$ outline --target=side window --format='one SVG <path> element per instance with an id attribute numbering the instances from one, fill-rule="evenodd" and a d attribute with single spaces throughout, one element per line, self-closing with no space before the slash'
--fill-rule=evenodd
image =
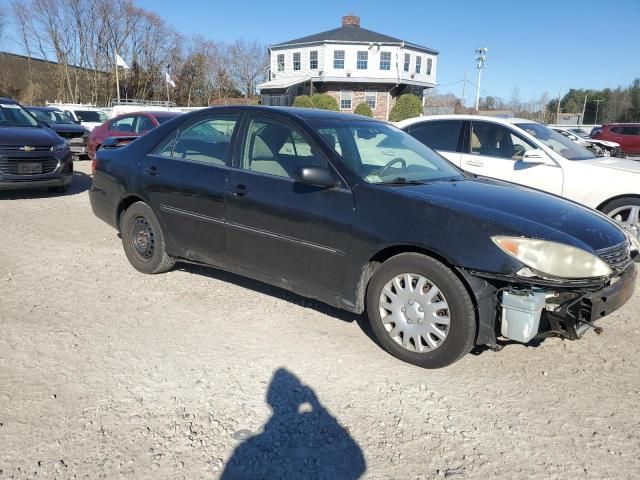
<path id="1" fill-rule="evenodd" d="M 494 157 L 515 160 L 521 159 L 525 152 L 535 148 L 529 142 L 518 136 L 509 129 L 501 125 L 487 122 L 472 122 L 471 137 L 471 153 L 483 156 Z"/>
<path id="2" fill-rule="evenodd" d="M 198 120 L 180 131 L 173 141 L 172 158 L 182 160 L 200 162 L 223 167 L 227 162 L 231 143 L 231 139 L 239 117 L 236 113 L 230 115 L 219 115 Z M 165 145 L 161 144 L 157 154 L 166 156 L 172 142 Z"/>
<path id="3" fill-rule="evenodd" d="M 633 136 L 640 135 L 640 128 L 638 127 L 633 127 L 629 126 L 631 127 L 621 127 L 621 134 L 624 135 L 631 135 Z"/>
<path id="4" fill-rule="evenodd" d="M 133 127 L 135 116 L 126 116 L 128 117 L 123 117 L 119 119 L 112 121 L 109 127 L 109 131 L 114 131 L 132 133 L 134 132 L 134 125 Z"/>
<path id="5" fill-rule="evenodd" d="M 418 140 L 422 143 L 434 150 L 439 150 L 451 152 L 459 151 L 458 144 L 460 133 L 462 128 L 463 122 L 459 120 L 443 121 L 424 122 L 410 127 L 408 133 Z"/>
<path id="6" fill-rule="evenodd" d="M 143 115 L 137 116 L 137 120 L 135 128 L 135 132 L 142 134 L 154 128 L 155 126 L 151 120 L 147 117 Z"/>
<path id="7" fill-rule="evenodd" d="M 621 134 L 622 132 L 622 127 L 610 127 L 610 131 L 613 133 L 617 134 Z"/>
<path id="8" fill-rule="evenodd" d="M 327 166 L 326 160 L 318 154 L 299 132 L 285 124 L 269 119 L 254 119 L 249 126 L 243 153 L 241 169 L 282 177 L 294 178 L 295 168 L 302 166 Z"/>

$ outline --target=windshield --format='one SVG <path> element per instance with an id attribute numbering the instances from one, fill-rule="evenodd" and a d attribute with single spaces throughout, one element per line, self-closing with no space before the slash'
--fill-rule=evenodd
<path id="1" fill-rule="evenodd" d="M 49 124 L 72 124 L 74 123 L 71 117 L 66 113 L 61 111 L 51 110 L 29 109 L 30 112 L 39 120 L 45 122 Z"/>
<path id="2" fill-rule="evenodd" d="M 103 123 L 110 119 L 105 113 L 101 111 L 81 110 L 75 110 L 75 114 L 81 122 L 88 122 Z"/>
<path id="3" fill-rule="evenodd" d="M 31 115 L 19 105 L 8 103 L 0 103 L 0 127 L 38 127 L 39 125 L 35 118 Z"/>
<path id="4" fill-rule="evenodd" d="M 409 182 L 421 182 L 464 177 L 460 171 L 442 157 L 409 135 L 396 128 L 386 124 L 370 121 L 316 120 L 309 123 L 342 158 L 349 167 L 368 183 Z"/>
<path id="5" fill-rule="evenodd" d="M 555 131 L 543 125 L 538 123 L 522 124 L 518 123 L 517 126 L 531 135 L 553 150 L 569 160 L 587 160 L 596 158 L 596 156 L 589 150 L 575 143 L 570 139 Z"/>

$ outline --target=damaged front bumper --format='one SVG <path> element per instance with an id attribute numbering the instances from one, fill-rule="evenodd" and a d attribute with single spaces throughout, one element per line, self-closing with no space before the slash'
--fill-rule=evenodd
<path id="1" fill-rule="evenodd" d="M 476 344 L 481 345 L 496 346 L 497 340 L 501 333 L 501 324 L 503 320 L 501 299 L 504 292 L 523 294 L 529 292 L 544 293 L 547 298 L 540 315 L 536 337 L 558 336 L 572 340 L 578 339 L 590 328 L 595 328 L 598 333 L 601 329 L 595 325 L 596 321 L 610 314 L 625 304 L 632 297 L 635 287 L 637 272 L 635 262 L 630 262 L 622 271 L 607 280 L 596 283 L 592 281 L 569 281 L 561 283 L 532 278 L 528 279 L 463 269 L 459 269 L 460 274 L 465 278 L 475 296 L 478 321 Z"/>

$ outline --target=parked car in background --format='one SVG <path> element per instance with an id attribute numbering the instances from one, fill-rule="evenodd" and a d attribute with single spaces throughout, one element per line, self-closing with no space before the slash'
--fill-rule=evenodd
<path id="1" fill-rule="evenodd" d="M 62 193 L 66 191 L 72 179 L 73 171 L 73 161 L 71 152 L 66 141 L 49 128 L 43 125 L 31 114 L 15 101 L 7 98 L 0 98 L 0 189 L 49 188 L 49 190 Z"/>
<path id="2" fill-rule="evenodd" d="M 68 142 L 71 152 L 77 160 L 86 157 L 86 147 L 88 132 L 86 128 L 78 124 L 66 113 L 52 107 L 44 107 L 28 106 L 26 109 L 47 126 Z"/>
<path id="3" fill-rule="evenodd" d="M 575 203 L 509 183 L 467 175 L 415 139 L 387 123 L 355 115 L 309 109 L 254 107 L 215 107 L 188 114 L 161 126 L 123 148 L 109 148 L 112 138 L 96 154 L 90 200 L 95 214 L 120 232 L 124 250 L 133 268 L 150 275 L 170 270 L 176 261 L 210 264 L 311 297 L 358 314 L 366 311 L 373 330 L 383 347 L 402 360 L 431 369 L 448 365 L 467 353 L 475 343 L 495 346 L 499 334 L 524 343 L 542 333 L 577 339 L 599 319 L 623 305 L 632 296 L 636 275 L 637 243 L 611 219 Z M 242 328 L 252 330 L 249 319 Z"/>
<path id="4" fill-rule="evenodd" d="M 620 152 L 620 145 L 617 143 L 604 140 L 599 140 L 590 138 L 587 132 L 578 128 L 566 128 L 558 126 L 548 126 L 553 130 L 568 138 L 574 142 L 594 152 L 595 156 L 617 156 Z"/>
<path id="5" fill-rule="evenodd" d="M 104 109 L 98 108 L 91 105 L 77 104 L 69 104 L 53 103 L 46 105 L 53 108 L 57 108 L 66 113 L 77 123 L 85 127 L 90 131 L 99 126 L 110 118 Z"/>
<path id="6" fill-rule="evenodd" d="M 640 124 L 636 123 L 616 123 L 603 125 L 599 129 L 592 132 L 592 138 L 599 140 L 613 141 L 619 143 L 620 149 L 624 154 L 631 155 L 640 155 Z"/>
<path id="7" fill-rule="evenodd" d="M 473 174 L 505 180 L 562 196 L 605 213 L 634 232 L 637 237 L 640 233 L 640 163 L 622 158 L 600 157 L 544 125 L 530 120 L 513 118 L 506 119 L 469 115 L 445 115 L 409 119 L 396 124 L 402 129 L 439 153 L 456 165 Z"/>
<path id="8" fill-rule="evenodd" d="M 107 137 L 130 137 L 131 142 L 134 138 L 144 134 L 161 124 L 181 114 L 181 112 L 171 111 L 143 111 L 123 114 L 115 117 L 106 122 L 99 127 L 94 129 L 89 135 L 87 145 L 88 156 L 92 159 L 95 157 L 95 153 Z"/>

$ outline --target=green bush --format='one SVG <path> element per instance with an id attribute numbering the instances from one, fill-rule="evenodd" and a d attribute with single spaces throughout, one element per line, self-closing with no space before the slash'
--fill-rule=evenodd
<path id="1" fill-rule="evenodd" d="M 337 102 L 335 98 L 327 94 L 316 93 L 311 97 L 314 107 L 318 109 L 328 110 L 339 111 L 339 107 Z"/>
<path id="2" fill-rule="evenodd" d="M 389 120 L 393 122 L 397 122 L 405 119 L 417 117 L 422 114 L 422 104 L 420 98 L 413 94 L 404 94 L 399 97 L 390 113 Z"/>
<path id="3" fill-rule="evenodd" d="M 357 105 L 354 111 L 355 114 L 371 117 L 373 117 L 373 113 L 371 108 L 367 103 L 363 102 Z"/>
<path id="4" fill-rule="evenodd" d="M 293 105 L 294 107 L 307 108 L 314 108 L 314 104 L 311 98 L 307 95 L 301 95 L 294 98 Z"/>

